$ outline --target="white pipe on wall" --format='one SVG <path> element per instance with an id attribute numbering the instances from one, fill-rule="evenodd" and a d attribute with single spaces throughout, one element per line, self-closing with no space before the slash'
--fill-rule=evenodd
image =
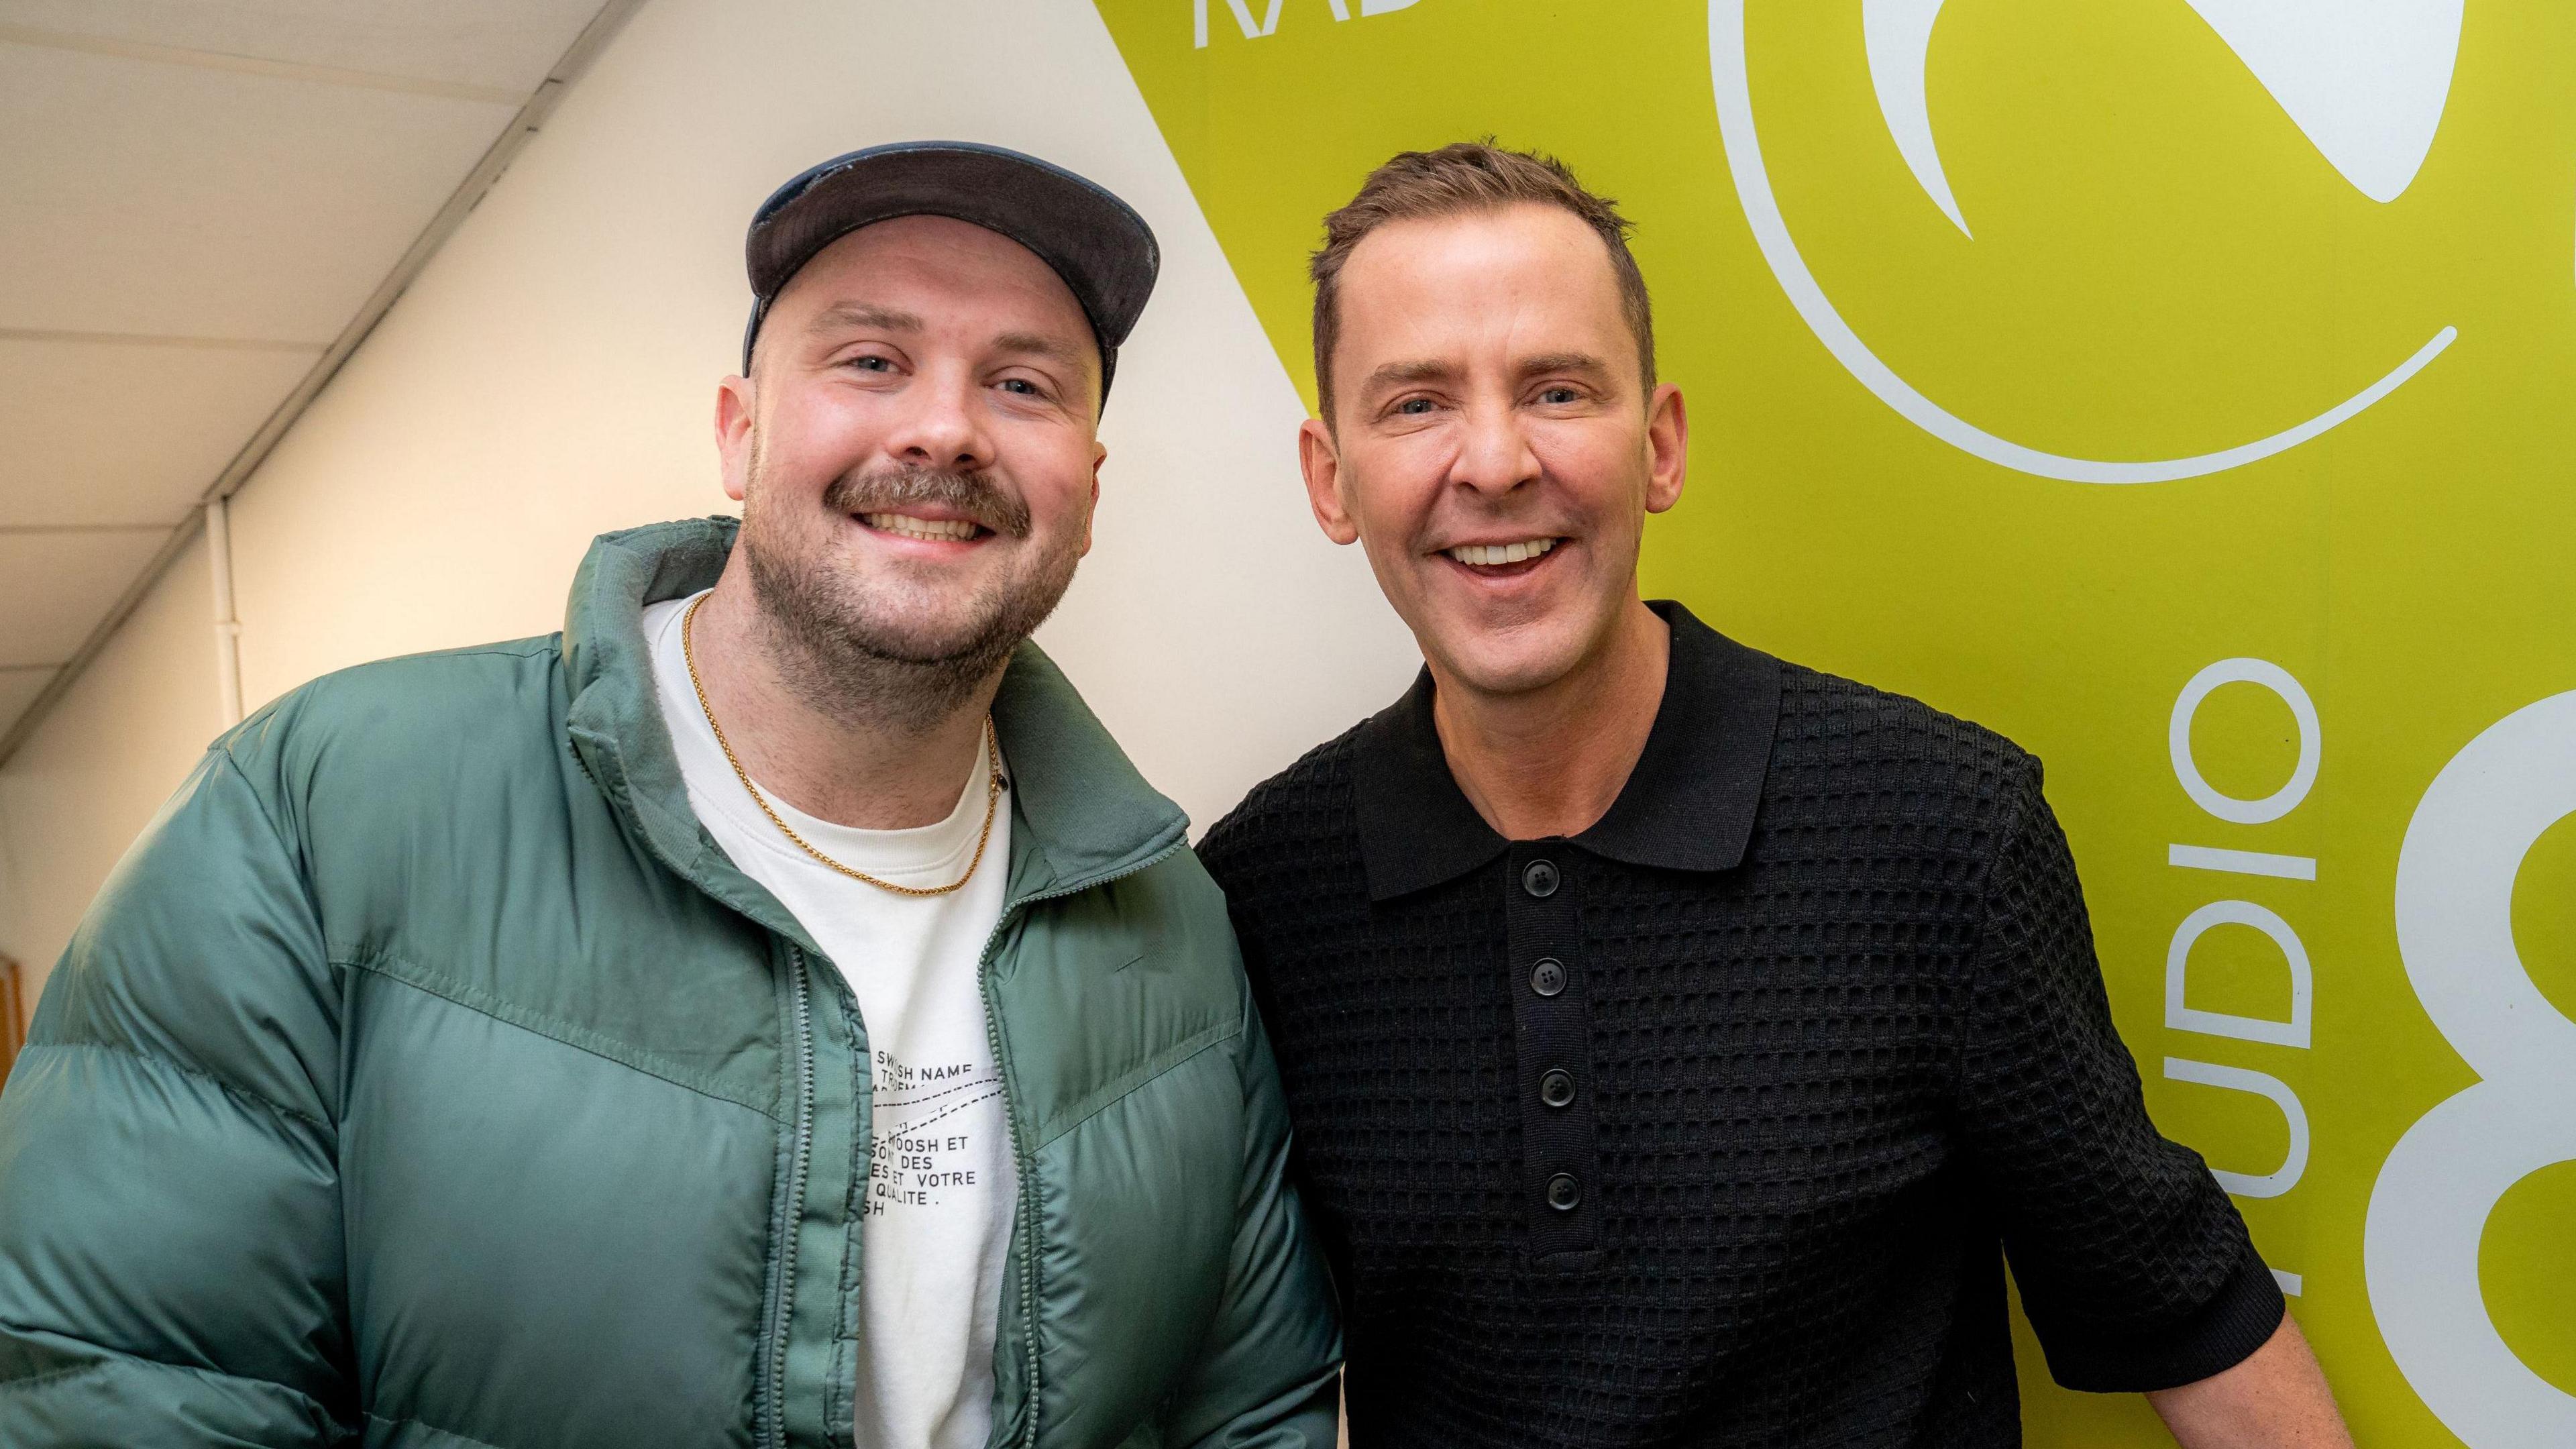
<path id="1" fill-rule="evenodd" d="M 235 611 L 227 500 L 219 496 L 204 504 L 210 571 L 213 593 L 217 677 L 222 726 L 227 730 L 243 721 L 244 709 L 238 645 L 240 630 Z"/>

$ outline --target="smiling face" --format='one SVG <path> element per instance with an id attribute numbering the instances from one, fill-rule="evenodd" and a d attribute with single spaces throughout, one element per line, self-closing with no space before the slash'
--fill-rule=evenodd
<path id="1" fill-rule="evenodd" d="M 1682 490 L 1686 427 L 1678 389 L 1647 386 L 1606 245 L 1588 224 L 1558 206 L 1523 204 L 1381 225 L 1357 244 L 1340 273 L 1332 419 L 1308 421 L 1300 438 L 1311 505 L 1329 537 L 1363 544 L 1380 585 L 1444 684 L 1498 697 L 1548 688 L 1605 651 L 1614 633 L 1637 615 L 1636 565 L 1645 514 L 1670 508 Z"/>
<path id="2" fill-rule="evenodd" d="M 1065 282 L 1032 252 L 990 230 L 947 218 L 920 215 L 876 224 L 842 237 L 806 263 L 777 298 L 763 323 L 750 379 L 728 378 L 719 392 L 717 429 L 727 492 L 745 505 L 741 544 L 763 615 L 821 678 L 803 680 L 817 701 L 905 674 L 922 707 L 938 704 L 943 680 L 970 686 L 990 676 L 1060 600 L 1088 543 L 1102 449 L 1095 434 L 1101 368 L 1092 329 Z"/>

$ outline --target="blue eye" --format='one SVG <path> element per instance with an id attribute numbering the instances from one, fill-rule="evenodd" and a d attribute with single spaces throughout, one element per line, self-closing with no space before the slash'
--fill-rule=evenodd
<path id="1" fill-rule="evenodd" d="M 1399 415 L 1420 415 L 1429 412 L 1433 406 L 1431 400 L 1424 398 L 1412 398 L 1400 403 L 1395 410 Z"/>
<path id="2" fill-rule="evenodd" d="M 1024 396 L 1040 396 L 1040 390 L 1032 383 L 1025 379 L 1013 378 L 1004 380 L 1001 384 L 1003 388 L 1015 391 Z"/>
<path id="3" fill-rule="evenodd" d="M 1571 404 L 1579 400 L 1579 394 L 1571 387 L 1552 387 L 1543 391 L 1539 398 L 1542 402 L 1555 405 Z"/>
<path id="4" fill-rule="evenodd" d="M 892 371 L 892 364 L 889 359 L 875 355 L 864 355 L 852 359 L 850 365 L 861 370 L 878 371 Z"/>

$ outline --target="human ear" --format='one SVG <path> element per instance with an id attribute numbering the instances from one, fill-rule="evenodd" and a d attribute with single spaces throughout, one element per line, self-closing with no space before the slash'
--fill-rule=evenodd
<path id="1" fill-rule="evenodd" d="M 1100 494 L 1100 471 L 1107 455 L 1107 447 L 1095 441 L 1089 493 L 1089 506 L 1086 510 L 1083 522 L 1083 531 L 1078 557 L 1087 557 L 1093 545 L 1093 526 Z"/>
<path id="2" fill-rule="evenodd" d="M 1340 492 L 1341 470 L 1336 443 L 1327 425 L 1319 418 L 1309 418 L 1302 424 L 1298 435 L 1299 457 L 1311 509 L 1320 528 L 1334 543 L 1348 545 L 1360 536 Z"/>
<path id="3" fill-rule="evenodd" d="M 1646 444 L 1648 465 L 1647 510 L 1651 513 L 1666 512 L 1677 504 L 1684 489 L 1687 466 L 1688 421 L 1684 397 L 1677 385 L 1666 383 L 1656 387 L 1649 404 Z"/>
<path id="4" fill-rule="evenodd" d="M 736 375 L 721 380 L 717 394 L 714 421 L 715 440 L 720 454 L 723 488 L 728 497 L 739 503 L 746 497 L 754 414 L 755 386 L 748 378 Z"/>

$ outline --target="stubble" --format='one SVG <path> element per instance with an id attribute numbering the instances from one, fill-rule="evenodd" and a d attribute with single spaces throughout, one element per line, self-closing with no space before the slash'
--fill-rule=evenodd
<path id="1" fill-rule="evenodd" d="M 843 475 L 825 490 L 823 507 L 840 516 L 934 505 L 964 514 L 1015 546 L 1012 566 L 963 597 L 936 576 L 862 575 L 833 560 L 819 535 L 803 536 L 765 505 L 756 442 L 740 540 L 771 657 L 787 687 L 810 707 L 847 724 L 911 735 L 928 734 L 976 696 L 1060 602 L 1079 563 L 1081 529 L 1031 547 L 1032 521 L 1026 505 L 989 475 L 908 468 Z"/>

